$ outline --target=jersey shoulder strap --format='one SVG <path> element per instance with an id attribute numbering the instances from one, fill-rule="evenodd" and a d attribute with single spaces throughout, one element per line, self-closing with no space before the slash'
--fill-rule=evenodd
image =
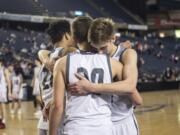
<path id="1" fill-rule="evenodd" d="M 123 47 L 123 46 L 120 45 L 118 46 L 116 51 L 112 57 L 114 59 L 120 61 L 122 61 L 122 57 L 123 53 L 128 49 Z"/>

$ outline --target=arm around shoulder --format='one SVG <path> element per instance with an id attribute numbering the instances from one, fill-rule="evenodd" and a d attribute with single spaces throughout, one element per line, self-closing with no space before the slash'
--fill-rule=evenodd
<path id="1" fill-rule="evenodd" d="M 49 55 L 50 51 L 46 50 L 41 50 L 38 52 L 38 56 L 40 60 L 44 65 L 48 59 L 49 61 Z"/>
<path id="2" fill-rule="evenodd" d="M 129 83 L 131 87 L 130 88 L 132 91 L 135 87 L 136 88 L 138 76 L 137 61 L 137 54 L 135 50 L 133 49 L 128 49 L 123 53 L 122 57 L 123 69 L 123 80 L 128 82 Z"/>

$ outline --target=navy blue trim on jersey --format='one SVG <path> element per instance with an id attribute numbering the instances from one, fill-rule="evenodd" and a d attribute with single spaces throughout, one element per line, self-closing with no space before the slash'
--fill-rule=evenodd
<path id="1" fill-rule="evenodd" d="M 111 57 L 114 57 L 116 54 L 119 48 L 118 46 L 116 49 L 116 50 Z"/>
<path id="2" fill-rule="evenodd" d="M 70 61 L 70 54 L 67 55 L 66 66 L 66 80 L 68 84 L 69 82 L 69 73 Z"/>
<path id="3" fill-rule="evenodd" d="M 61 56 L 64 50 L 64 48 L 63 48 L 58 52 L 58 56 Z"/>
<path id="4" fill-rule="evenodd" d="M 123 53 L 127 50 L 127 48 L 123 48 L 125 49 L 121 52 L 120 56 L 119 61 L 122 62 L 122 57 Z"/>
<path id="5" fill-rule="evenodd" d="M 134 114 L 132 114 L 133 120 L 137 131 L 137 135 L 140 135 L 138 126 L 137 121 Z"/>
<path id="6" fill-rule="evenodd" d="M 112 71 L 110 62 L 110 58 L 107 54 L 106 56 L 109 69 L 110 76 L 111 78 L 111 83 L 113 79 L 112 78 Z"/>

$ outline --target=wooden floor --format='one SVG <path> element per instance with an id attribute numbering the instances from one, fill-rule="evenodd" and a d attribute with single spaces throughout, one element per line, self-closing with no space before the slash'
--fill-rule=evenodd
<path id="1" fill-rule="evenodd" d="M 135 110 L 139 125 L 141 135 L 180 135 L 180 91 L 178 90 L 171 90 L 171 91 L 149 92 L 147 92 L 141 93 L 144 99 L 144 105 L 140 107 L 139 107 Z M 32 102 L 23 102 L 22 107 L 22 114 L 20 115 L 11 115 L 9 111 L 9 104 L 5 105 L 6 111 L 6 118 L 7 128 L 2 130 L 1 128 L 0 132 L 0 135 L 36 135 L 38 134 L 37 129 L 37 119 L 33 116 L 34 111 L 33 104 Z"/>
<path id="2" fill-rule="evenodd" d="M 136 109 L 136 116 L 138 120 L 140 131 L 141 135 L 180 135 L 180 90 L 174 91 L 176 90 L 172 90 L 170 91 L 152 92 L 148 92 L 142 93 L 143 98 L 144 100 L 144 104 L 143 106 Z"/>

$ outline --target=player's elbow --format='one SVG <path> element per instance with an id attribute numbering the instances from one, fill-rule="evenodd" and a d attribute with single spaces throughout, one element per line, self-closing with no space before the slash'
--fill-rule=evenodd
<path id="1" fill-rule="evenodd" d="M 133 80 L 129 80 L 127 81 L 128 83 L 128 87 L 130 95 L 131 93 L 132 95 L 135 87 L 136 89 L 137 82 Z"/>
<path id="2" fill-rule="evenodd" d="M 127 86 L 126 89 L 127 94 L 133 94 L 133 91 L 135 87 L 129 83 L 125 86 Z"/>
<path id="3" fill-rule="evenodd" d="M 143 99 L 144 98 L 140 97 L 139 98 L 136 102 L 135 100 L 135 105 L 138 106 L 143 105 Z"/>

